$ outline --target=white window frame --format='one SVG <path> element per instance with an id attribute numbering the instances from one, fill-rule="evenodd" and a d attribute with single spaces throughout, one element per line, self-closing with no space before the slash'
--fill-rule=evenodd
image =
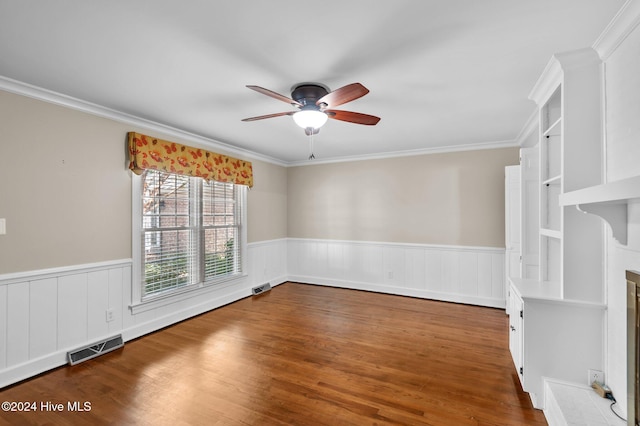
<path id="1" fill-rule="evenodd" d="M 143 284 L 142 276 L 144 258 L 142 243 L 142 205 L 143 177 L 132 173 L 132 295 L 130 310 L 135 314 L 197 296 L 201 293 L 206 293 L 226 287 L 236 285 L 243 282 L 248 275 L 246 258 L 247 250 L 247 187 L 243 185 L 238 185 L 238 197 L 237 201 L 241 204 L 240 208 L 239 227 L 240 274 L 226 276 L 206 282 L 200 282 L 153 295 L 144 296 L 142 288 Z M 197 202 L 201 203 L 201 193 Z"/>

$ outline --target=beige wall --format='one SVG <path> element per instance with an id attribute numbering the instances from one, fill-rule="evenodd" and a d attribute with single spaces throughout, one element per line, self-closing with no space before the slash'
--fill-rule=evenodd
<path id="1" fill-rule="evenodd" d="M 254 185 L 248 194 L 248 221 L 247 238 L 248 242 L 263 241 L 287 237 L 287 168 L 264 162 L 252 161 L 254 176 Z"/>
<path id="2" fill-rule="evenodd" d="M 254 242 L 291 237 L 503 247 L 504 236 L 503 167 L 518 162 L 517 148 L 507 148 L 288 168 L 254 160 L 255 187 L 248 193 L 248 242 Z M 125 140 L 127 131 L 151 132 L 130 125 L 22 96 L 0 91 L 0 217 L 7 219 L 7 235 L 0 236 L 0 274 L 131 258 L 131 173 L 127 170 Z M 172 136 L 152 133 L 157 137 L 189 144 Z"/>
<path id="3" fill-rule="evenodd" d="M 131 182 L 125 167 L 125 135 L 122 124 L 28 98 L 0 91 L 0 198 L 0 216 L 7 219 L 7 234 L 0 237 L 0 273 L 14 272 L 126 258 L 131 257 Z"/>
<path id="4" fill-rule="evenodd" d="M 518 164 L 518 148 L 504 148 L 499 149 L 457 152 L 385 159 L 288 168 L 288 237 L 368 241 L 504 247 L 504 166 Z"/>
<path id="5" fill-rule="evenodd" d="M 0 274 L 131 258 L 131 174 L 126 167 L 126 132 L 133 131 L 151 134 L 148 130 L 136 128 L 126 124 L 37 100 L 0 91 L 0 218 L 7 219 L 7 235 L 0 235 Z M 286 237 L 286 168 L 253 160 L 256 177 L 255 187 L 248 193 L 248 241 L 252 242 Z M 154 136 L 189 144 L 169 136 L 153 133 Z"/>

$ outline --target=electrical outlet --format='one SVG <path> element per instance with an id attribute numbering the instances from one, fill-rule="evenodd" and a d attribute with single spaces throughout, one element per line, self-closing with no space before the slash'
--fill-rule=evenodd
<path id="1" fill-rule="evenodd" d="M 392 270 L 391 270 L 387 272 L 387 278 L 389 279 L 393 279 L 394 274 Z"/>
<path id="2" fill-rule="evenodd" d="M 111 309 L 107 310 L 106 311 L 106 322 L 110 322 L 114 321 L 114 311 Z"/>
<path id="3" fill-rule="evenodd" d="M 604 374 L 602 371 L 596 370 L 588 370 L 588 381 L 589 385 L 591 385 L 595 382 L 602 384 L 606 383 L 605 382 Z"/>

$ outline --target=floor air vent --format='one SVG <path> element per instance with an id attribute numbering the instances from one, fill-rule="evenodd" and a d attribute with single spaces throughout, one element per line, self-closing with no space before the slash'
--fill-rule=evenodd
<path id="1" fill-rule="evenodd" d="M 252 294 L 255 295 L 253 296 L 258 295 L 270 290 L 272 288 L 271 287 L 269 283 L 268 283 L 252 288 Z"/>
<path id="2" fill-rule="evenodd" d="M 81 362 L 91 359 L 119 348 L 123 347 L 124 343 L 121 335 L 119 335 L 100 342 L 68 352 L 68 360 L 70 365 L 75 365 Z"/>

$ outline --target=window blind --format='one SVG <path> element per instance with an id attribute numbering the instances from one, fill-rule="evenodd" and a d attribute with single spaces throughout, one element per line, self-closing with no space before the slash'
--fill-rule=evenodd
<path id="1" fill-rule="evenodd" d="M 204 236 L 204 281 L 220 276 L 232 274 L 240 269 L 241 261 L 241 254 L 239 240 L 239 226 L 241 222 L 241 206 L 238 202 L 238 188 L 232 184 L 211 181 L 203 183 L 202 206 L 202 225 Z"/>
<path id="2" fill-rule="evenodd" d="M 143 262 L 142 297 L 147 297 L 192 285 L 219 280 L 242 272 L 241 228 L 244 216 L 242 191 L 244 187 L 237 185 L 212 181 L 154 170 L 146 170 L 143 174 L 142 197 L 142 237 Z"/>

